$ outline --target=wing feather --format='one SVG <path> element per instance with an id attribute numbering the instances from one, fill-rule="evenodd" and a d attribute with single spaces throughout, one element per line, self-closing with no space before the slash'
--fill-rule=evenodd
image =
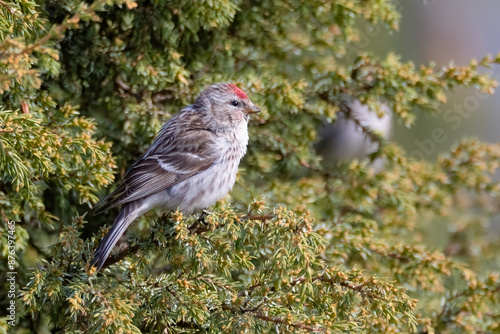
<path id="1" fill-rule="evenodd" d="M 197 122 L 189 122 L 183 131 L 181 122 L 185 124 L 189 114 L 178 115 L 165 124 L 150 147 L 130 168 L 124 176 L 124 180 L 113 193 L 97 204 L 97 213 L 103 212 L 117 206 L 143 198 L 165 190 L 183 181 L 192 176 L 208 169 L 215 163 L 217 156 L 216 134 L 198 125 L 199 118 L 191 118 Z"/>

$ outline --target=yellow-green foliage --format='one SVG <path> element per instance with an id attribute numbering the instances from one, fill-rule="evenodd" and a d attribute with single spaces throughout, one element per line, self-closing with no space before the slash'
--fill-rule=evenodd
<path id="1" fill-rule="evenodd" d="M 0 0 L 0 156 L 1 310 L 6 309 L 8 237 L 8 221 L 16 221 L 18 290 L 15 333 L 50 332 L 89 333 L 265 333 L 269 332 L 368 333 L 499 333 L 500 271 L 497 246 L 482 226 L 498 211 L 499 186 L 493 179 L 500 157 L 500 146 L 466 138 L 434 162 L 412 160 L 402 148 L 373 133 L 366 134 L 383 145 L 371 158 L 386 157 L 386 172 L 376 175 L 361 161 L 334 170 L 325 170 L 311 148 L 321 122 L 333 120 L 345 96 L 352 96 L 372 106 L 383 97 L 405 125 L 412 126 L 416 108 L 436 112 L 446 101 L 446 94 L 457 87 L 471 87 L 490 94 L 497 84 L 480 69 L 500 62 L 500 57 L 487 57 L 463 67 L 426 65 L 418 67 L 390 53 L 383 60 L 352 49 L 366 25 L 396 31 L 399 20 L 398 1 L 378 0 L 300 1 L 296 0 L 228 1 L 162 1 Z M 225 203 L 219 203 L 203 224 L 176 212 L 160 217 L 151 214 L 137 221 L 129 233 L 127 248 L 120 248 L 101 274 L 87 267 L 93 251 L 116 215 L 116 210 L 102 216 L 84 215 L 138 157 L 164 122 L 180 108 L 190 103 L 205 85 L 228 80 L 244 88 L 264 111 L 250 122 L 250 149 L 241 166 L 237 184 Z M 448 243 L 458 251 L 429 248 L 425 242 L 427 225 L 440 224 L 455 232 Z M 6 318 L 0 318 L 0 330 L 8 330 Z"/>

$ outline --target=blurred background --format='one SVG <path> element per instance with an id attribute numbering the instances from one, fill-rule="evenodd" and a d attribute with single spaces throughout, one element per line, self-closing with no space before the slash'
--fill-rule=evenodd
<path id="1" fill-rule="evenodd" d="M 391 51 L 402 56 L 403 60 L 412 61 L 418 65 L 433 62 L 439 67 L 453 63 L 458 66 L 467 65 L 471 59 L 480 59 L 489 54 L 493 56 L 500 52 L 500 21 L 497 14 L 500 13 L 500 1 L 490 0 L 444 0 L 434 1 L 411 0 L 399 2 L 402 18 L 399 32 L 388 34 L 385 30 L 373 31 L 366 29 L 366 39 L 359 42 L 359 49 L 371 51 L 383 58 Z M 438 113 L 419 112 L 416 123 L 408 130 L 395 118 L 393 140 L 402 146 L 413 157 L 420 159 L 435 159 L 438 154 L 448 151 L 462 137 L 476 137 L 485 142 L 500 142 L 500 115 L 499 111 L 500 93 L 497 89 L 494 95 L 483 95 L 473 90 L 461 89 L 447 96 L 447 103 L 439 108 Z M 437 224 L 432 226 L 434 237 L 431 243 L 438 247 L 452 247 L 454 238 L 461 239 L 459 228 L 455 231 L 456 225 Z M 496 215 L 491 221 L 483 222 L 483 226 L 492 232 L 491 237 L 498 240 L 500 233 L 500 215 Z M 490 69 L 496 79 L 500 79 L 500 67 Z M 443 237 L 447 229 L 451 236 L 446 242 Z M 432 135 L 436 130 L 439 136 Z M 500 181 L 500 173 L 496 176 Z"/>
<path id="2" fill-rule="evenodd" d="M 389 35 L 383 30 L 367 45 L 367 49 L 382 56 L 391 51 L 401 55 L 404 60 L 411 60 L 418 64 L 436 62 L 438 67 L 447 65 L 451 62 L 458 66 L 469 64 L 471 59 L 480 59 L 488 54 L 495 55 L 500 52 L 500 21 L 495 13 L 500 13 L 500 2 L 493 0 L 445 0 L 433 1 L 412 0 L 399 2 L 403 17 L 399 32 Z M 472 90 L 458 90 L 455 94 L 449 95 L 447 104 L 441 107 L 438 114 L 422 113 L 417 119 L 417 123 L 409 130 L 396 122 L 393 138 L 410 153 L 429 158 L 435 158 L 437 154 L 448 150 L 459 139 L 465 136 L 477 137 L 486 142 L 500 142 L 500 132 L 498 128 L 500 121 L 500 114 L 497 107 L 500 101 L 500 96 L 498 92 L 491 96 L 487 95 L 482 96 Z M 432 131 L 437 128 L 443 129 L 445 135 L 438 141 L 432 140 Z M 500 76 L 500 67 L 491 68 L 497 80 Z"/>

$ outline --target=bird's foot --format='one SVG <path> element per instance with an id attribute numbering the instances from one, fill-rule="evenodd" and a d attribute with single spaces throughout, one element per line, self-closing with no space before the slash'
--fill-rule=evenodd
<path id="1" fill-rule="evenodd" d="M 209 224 L 205 221 L 205 217 L 211 214 L 212 214 L 212 212 L 208 210 L 204 209 L 203 211 L 202 209 L 202 214 L 200 216 L 197 221 L 203 224 L 203 225 L 207 225 Z"/>

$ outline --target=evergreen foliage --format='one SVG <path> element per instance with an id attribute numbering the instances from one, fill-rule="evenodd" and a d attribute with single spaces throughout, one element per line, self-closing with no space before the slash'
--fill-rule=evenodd
<path id="1" fill-rule="evenodd" d="M 436 114 L 446 101 L 447 94 L 459 87 L 471 87 L 491 95 L 497 83 L 482 70 L 500 62 L 500 56 L 474 60 L 467 66 L 416 65 L 389 53 L 383 60 L 352 48 L 368 28 L 397 30 L 400 17 L 396 0 L 271 1 L 81 0 L 0 0 L 0 158 L 1 310 L 8 307 L 6 272 L 17 271 L 16 326 L 10 326 L 6 317 L 0 319 L 0 331 L 18 333 L 264 333 L 268 332 L 367 333 L 500 333 L 500 270 L 498 242 L 488 236 L 487 222 L 497 213 L 500 187 L 493 177 L 500 160 L 500 146 L 465 138 L 433 162 L 413 159 L 400 147 L 367 130 L 367 135 L 382 143 L 380 151 L 369 158 L 384 157 L 387 161 L 385 172 L 375 175 L 365 162 L 353 162 L 334 171 L 324 169 L 312 148 L 320 123 L 333 120 L 348 95 L 374 107 L 383 98 L 406 125 L 411 126 L 419 109 Z M 134 223 L 126 245 L 117 248 L 101 274 L 87 266 L 94 250 L 116 216 L 116 210 L 99 216 L 85 214 L 118 181 L 132 161 L 143 152 L 163 123 L 211 83 L 225 81 L 240 85 L 264 111 L 250 122 L 250 148 L 240 167 L 237 184 L 226 200 L 218 203 L 204 225 L 175 211 L 160 217 L 152 213 Z M 425 242 L 430 226 L 439 224 L 456 232 L 451 237 L 442 233 L 460 253 L 431 248 Z M 9 232 L 15 220 L 16 268 L 9 268 Z"/>

